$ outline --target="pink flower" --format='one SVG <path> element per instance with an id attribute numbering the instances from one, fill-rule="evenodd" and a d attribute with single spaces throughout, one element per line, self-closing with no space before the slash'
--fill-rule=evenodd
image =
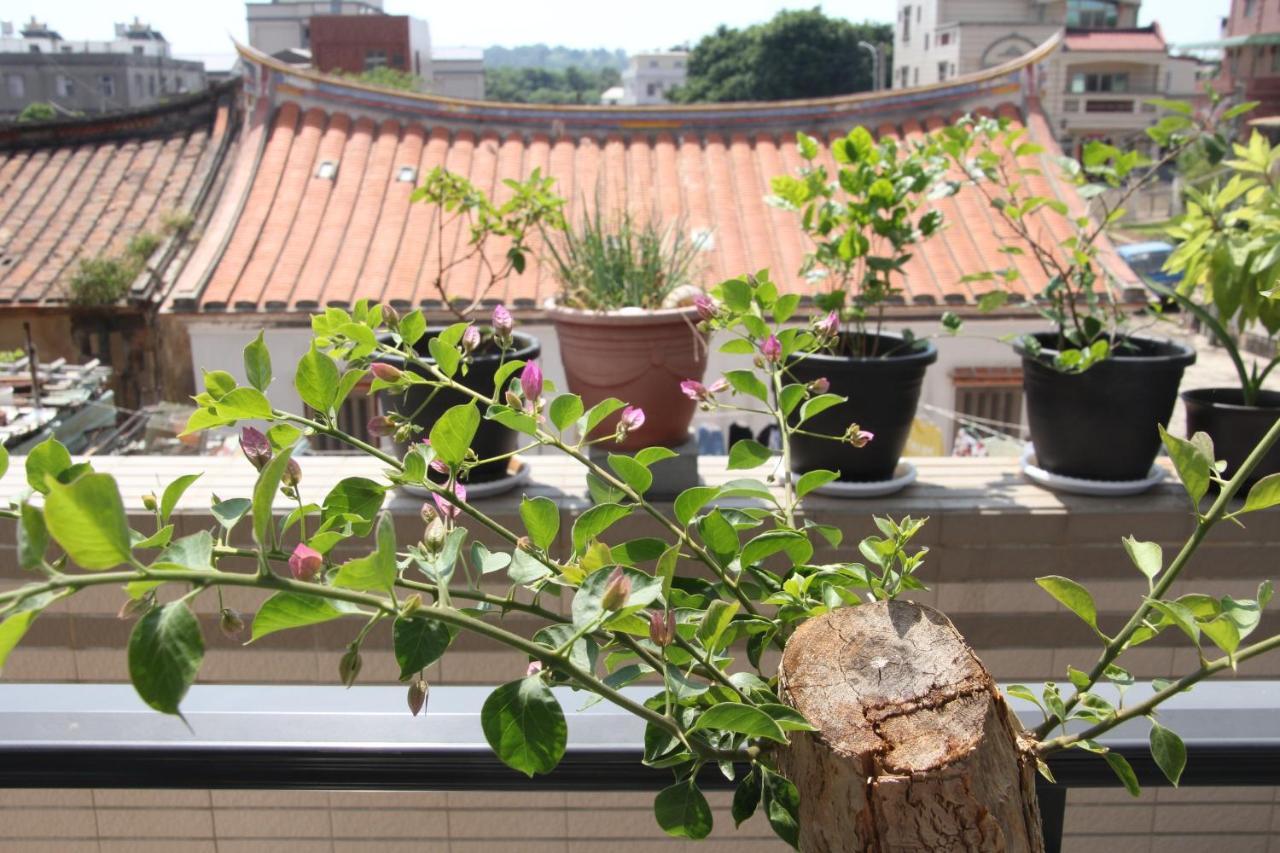
<path id="1" fill-rule="evenodd" d="M 526 677 L 538 674 L 543 670 L 543 664 L 541 660 L 536 660 L 529 663 L 526 670 Z"/>
<path id="2" fill-rule="evenodd" d="M 705 294 L 699 294 L 694 299 L 694 305 L 700 318 L 705 321 L 709 321 L 715 318 L 717 314 L 717 307 L 714 301 Z"/>
<path id="3" fill-rule="evenodd" d="M 521 373 L 520 382 L 527 408 L 534 408 L 542 393 L 543 387 L 543 376 L 541 370 L 536 361 L 530 361 L 524 367 Z"/>
<path id="4" fill-rule="evenodd" d="M 674 614 L 670 609 L 663 611 L 649 611 L 648 615 L 649 621 L 649 636 L 652 642 L 661 647 L 669 646 L 674 640 L 676 625 Z"/>
<path id="5" fill-rule="evenodd" d="M 367 426 L 367 432 L 373 436 L 385 436 L 393 434 L 396 430 L 395 424 L 386 416 L 375 416 L 368 421 Z"/>
<path id="6" fill-rule="evenodd" d="M 830 338 L 836 336 L 839 330 L 840 322 L 839 317 L 836 311 L 831 311 L 828 315 L 815 323 L 814 330 L 818 335 L 824 338 Z"/>
<path id="7" fill-rule="evenodd" d="M 645 422 L 645 414 L 642 408 L 637 407 L 627 406 L 623 410 L 620 416 L 619 425 L 619 431 L 623 434 L 636 431 L 642 427 Z"/>
<path id="8" fill-rule="evenodd" d="M 857 423 L 852 423 L 846 431 L 844 439 L 855 447 L 860 448 L 865 447 L 874 437 L 874 433 L 861 429 Z"/>
<path id="9" fill-rule="evenodd" d="M 492 324 L 495 338 L 504 343 L 510 340 L 514 324 L 513 319 L 509 311 L 503 305 L 499 305 L 494 308 L 492 315 Z"/>
<path id="10" fill-rule="evenodd" d="M 618 565 L 609 577 L 601 597 L 601 607 L 606 611 L 616 611 L 623 608 L 632 591 L 632 583 L 628 576 L 624 573 L 622 567 Z"/>
<path id="11" fill-rule="evenodd" d="M 319 552 L 300 542 L 295 548 L 288 560 L 289 567 L 294 578 L 300 581 L 310 581 L 316 576 L 323 566 L 324 558 Z"/>
<path id="12" fill-rule="evenodd" d="M 479 329 L 473 325 L 469 325 L 463 333 L 461 341 L 463 350 L 468 353 L 473 352 L 479 345 L 481 341 L 481 337 Z"/>
<path id="13" fill-rule="evenodd" d="M 246 426 L 241 429 L 239 442 L 245 457 L 260 471 L 272 458 L 272 449 L 269 441 L 264 433 L 252 426 Z"/>
<path id="14" fill-rule="evenodd" d="M 460 512 L 460 508 L 453 503 L 444 498 L 441 494 L 433 492 L 432 497 L 440 516 L 450 519 L 456 519 Z M 456 499 L 460 502 L 466 502 L 466 488 L 460 483 L 455 483 L 453 487 L 453 493 Z"/>
<path id="15" fill-rule="evenodd" d="M 819 395 L 827 393 L 830 388 L 830 383 L 826 378 L 822 377 L 810 382 L 807 387 L 811 394 Z"/>
<path id="16" fill-rule="evenodd" d="M 449 466 L 444 461 L 437 457 L 433 457 L 431 461 L 429 467 L 436 472 L 447 475 L 449 472 Z M 430 438 L 424 438 L 421 443 L 430 447 Z"/>
<path id="17" fill-rule="evenodd" d="M 775 335 L 771 334 L 761 343 L 761 352 L 768 363 L 777 363 L 781 358 L 782 348 L 779 340 Z"/>
<path id="18" fill-rule="evenodd" d="M 689 379 L 681 382 L 680 387 L 683 394 L 690 399 L 697 401 L 707 398 L 708 390 L 700 381 Z"/>
<path id="19" fill-rule="evenodd" d="M 401 370 L 390 364 L 385 362 L 375 362 L 369 367 L 375 377 L 385 382 L 392 383 L 398 382 L 402 374 Z"/>
<path id="20" fill-rule="evenodd" d="M 710 395 L 714 395 L 728 391 L 731 387 L 727 379 L 721 377 L 714 381 L 706 390 Z"/>

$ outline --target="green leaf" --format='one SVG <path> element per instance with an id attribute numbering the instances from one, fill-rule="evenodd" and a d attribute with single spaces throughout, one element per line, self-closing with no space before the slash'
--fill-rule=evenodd
<path id="1" fill-rule="evenodd" d="M 714 509 L 699 521 L 699 532 L 705 544 L 718 556 L 726 559 L 737 553 L 739 544 L 738 534 L 719 509 Z"/>
<path id="2" fill-rule="evenodd" d="M 351 368 L 346 370 L 341 377 L 333 403 L 335 409 L 341 408 L 348 396 L 364 378 L 368 372 L 362 369 Z"/>
<path id="3" fill-rule="evenodd" d="M 1214 460 L 1206 458 L 1202 451 L 1190 441 L 1168 433 L 1161 425 L 1159 429 L 1162 441 L 1173 462 L 1179 478 L 1191 499 L 1194 506 L 1199 506 L 1200 501 L 1207 492 L 1210 482 L 1210 473 Z"/>
<path id="4" fill-rule="evenodd" d="M 567 725 L 562 711 L 552 692 L 539 675 L 535 674 L 499 687 L 487 699 L 482 707 L 481 722 L 486 739 L 497 756 L 510 767 L 529 776 L 548 773 L 557 766 L 564 753 L 567 740 Z"/>
<path id="5" fill-rule="evenodd" d="M 1250 489 L 1243 508 L 1243 512 L 1249 512 L 1268 508 L 1280 504 L 1280 472 L 1266 476 L 1257 481 Z"/>
<path id="6" fill-rule="evenodd" d="M 1177 787 L 1186 764 L 1187 756 L 1186 748 L 1182 740 L 1175 732 L 1162 726 L 1152 718 L 1150 734 L 1150 751 L 1155 762 L 1173 786 Z"/>
<path id="7" fill-rule="evenodd" d="M 24 502 L 19 509 L 20 519 L 17 529 L 17 546 L 19 567 L 24 570 L 32 570 L 40 567 L 49 544 L 49 536 L 43 515 L 40 510 Z"/>
<path id="8" fill-rule="evenodd" d="M 44 518 L 49 533 L 77 565 L 89 570 L 109 569 L 128 561 L 131 555 L 131 543 L 124 506 L 115 480 L 108 474 L 87 474 L 68 486 L 52 482 L 45 503 Z"/>
<path id="9" fill-rule="evenodd" d="M 580 432 L 583 438 L 587 437 L 605 418 L 626 406 L 626 403 L 616 398 L 611 397 L 603 400 L 590 408 L 583 417 Z"/>
<path id="10" fill-rule="evenodd" d="M 653 474 L 644 466 L 631 457 L 618 454 L 609 454 L 607 461 L 614 473 L 638 495 L 643 495 L 652 484 Z"/>
<path id="11" fill-rule="evenodd" d="M 484 544 L 478 541 L 472 543 L 470 551 L 472 566 L 482 574 L 488 574 L 506 569 L 511 562 L 512 554 L 504 552 L 490 552 Z"/>
<path id="12" fill-rule="evenodd" d="M 581 553 L 589 541 L 596 538 L 616 522 L 630 515 L 635 507 L 611 503 L 595 505 L 584 512 L 574 523 L 572 530 L 574 553 Z"/>
<path id="13" fill-rule="evenodd" d="M 322 508 L 324 520 L 353 516 L 361 521 L 354 525 L 354 533 L 361 536 L 366 535 L 372 528 L 372 522 L 381 508 L 385 498 L 386 488 L 373 480 L 360 477 L 344 478 L 330 490 L 323 502 Z"/>
<path id="14" fill-rule="evenodd" d="M 31 609 L 12 614 L 0 622 L 0 672 L 2 672 L 8 657 L 17 646 L 35 619 L 42 612 L 37 609 Z"/>
<path id="15" fill-rule="evenodd" d="M 259 391 L 265 392 L 273 378 L 270 354 L 264 340 L 264 332 L 260 331 L 256 339 L 248 344 L 243 350 L 243 358 L 246 375 L 251 385 Z"/>
<path id="16" fill-rule="evenodd" d="M 455 467 L 462 463 L 478 429 L 481 419 L 479 411 L 473 403 L 466 403 L 449 408 L 432 427 L 430 434 L 431 447 L 445 463 Z"/>
<path id="17" fill-rule="evenodd" d="M 803 404 L 797 425 L 802 424 L 811 418 L 828 409 L 846 402 L 846 398 L 833 394 L 820 394 L 808 400 Z"/>
<path id="18" fill-rule="evenodd" d="M 798 849 L 799 839 L 799 796 L 797 788 L 791 781 L 780 775 L 762 767 L 763 783 L 763 792 L 766 814 L 775 834 L 793 848 Z"/>
<path id="19" fill-rule="evenodd" d="M 442 373 L 447 377 L 453 377 L 457 372 L 461 359 L 461 354 L 457 348 L 446 343 L 439 335 L 428 340 L 428 349 L 431 356 Z"/>
<path id="20" fill-rule="evenodd" d="M 706 729 L 717 731 L 730 731 L 756 738 L 763 738 L 782 743 L 787 743 L 787 737 L 776 721 L 766 713 L 753 706 L 730 702 L 715 705 L 699 716 L 689 730 L 690 732 Z"/>
<path id="21" fill-rule="evenodd" d="M 1097 627 L 1097 612 L 1095 603 L 1087 589 L 1075 581 L 1059 576 L 1037 577 L 1036 582 L 1058 601 L 1077 615 L 1096 631 Z"/>
<path id="22" fill-rule="evenodd" d="M 220 525 L 229 532 L 252 508 L 252 501 L 245 498 L 235 498 L 216 503 L 211 507 L 211 512 Z"/>
<path id="23" fill-rule="evenodd" d="M 533 498 L 526 498 L 520 503 L 519 512 L 532 543 L 544 551 L 549 549 L 555 541 L 560 527 L 560 515 L 558 505 L 548 497 L 538 496 Z"/>
<path id="24" fill-rule="evenodd" d="M 9 468 L 10 458 L 8 450 L 2 445 L 0 445 L 0 478 L 2 478 Z"/>
<path id="25" fill-rule="evenodd" d="M 214 544 L 213 538 L 207 529 L 181 538 L 171 543 L 160 553 L 152 564 L 152 568 L 200 570 L 206 571 L 212 569 Z"/>
<path id="26" fill-rule="evenodd" d="M 647 468 L 659 462 L 676 457 L 678 453 L 670 448 L 657 446 L 642 449 L 634 455 L 636 461 Z"/>
<path id="27" fill-rule="evenodd" d="M 184 602 L 178 601 L 154 608 L 139 620 L 131 634 L 128 647 L 128 663 L 130 678 L 138 694 L 151 707 L 166 714 L 179 714 L 179 704 L 197 675 L 204 653 L 204 646 L 197 620 Z"/>
<path id="28" fill-rule="evenodd" d="M 662 790 L 655 798 L 654 806 L 655 816 L 659 825 L 668 835 L 698 840 L 710 835 L 713 825 L 713 816 L 709 805 L 704 795 L 692 780 L 675 784 Z"/>
<path id="29" fill-rule="evenodd" d="M 393 646 L 396 660 L 400 667 L 400 681 L 406 681 L 440 658 L 448 648 L 454 637 L 454 632 L 445 624 L 428 616 L 430 608 L 425 608 L 410 616 L 397 616 L 393 625 Z"/>
<path id="30" fill-rule="evenodd" d="M 292 453 L 292 449 L 287 449 L 272 458 L 262 470 L 255 484 L 253 495 L 252 517 L 253 521 L 253 538 L 260 548 L 271 548 L 273 531 L 273 508 L 276 494 Z"/>
<path id="31" fill-rule="evenodd" d="M 279 591 L 266 600 L 253 619 L 251 642 L 278 631 L 326 622 L 348 614 L 329 600 L 318 596 Z"/>
<path id="32" fill-rule="evenodd" d="M 1152 582 L 1159 574 L 1163 566 L 1162 548 L 1158 543 L 1137 541 L 1131 536 L 1122 538 L 1123 545 L 1134 565 Z"/>
<path id="33" fill-rule="evenodd" d="M 687 526 L 701 508 L 720 494 L 720 488 L 712 486 L 694 486 L 681 492 L 677 497 L 674 503 L 674 512 L 677 519 L 682 526 Z"/>
<path id="34" fill-rule="evenodd" d="M 563 431 L 576 422 L 584 414 L 584 408 L 581 398 L 574 394 L 564 394 L 555 398 L 551 403 L 548 410 L 549 417 L 558 430 Z"/>
<path id="35" fill-rule="evenodd" d="M 802 498 L 813 490 L 836 480 L 840 475 L 836 472 L 827 470 L 817 469 L 805 473 L 797 481 L 795 487 L 797 498 Z"/>
<path id="36" fill-rule="evenodd" d="M 1124 786 L 1131 796 L 1138 797 L 1142 793 L 1136 775 L 1128 761 L 1121 755 L 1113 751 L 1104 752 L 1103 757 Z"/>
<path id="37" fill-rule="evenodd" d="M 529 585 L 552 574 L 551 570 L 534 556 L 523 550 L 515 550 L 512 554 L 512 561 L 508 569 L 508 575 L 513 583 L 521 585 Z"/>
<path id="38" fill-rule="evenodd" d="M 729 602 L 721 599 L 714 599 L 704 613 L 696 631 L 697 638 L 704 648 L 714 653 L 719 650 L 720 640 L 731 623 L 739 608 L 738 601 Z"/>
<path id="39" fill-rule="evenodd" d="M 772 452 L 754 439 L 741 439 L 733 445 L 730 450 L 727 468 L 731 470 L 748 469 L 757 467 L 763 464 L 773 456 Z"/>
<path id="40" fill-rule="evenodd" d="M 728 370 L 724 375 L 736 392 L 753 397 L 763 402 L 768 402 L 768 390 L 762 381 L 757 377 L 753 370 Z"/>
<path id="41" fill-rule="evenodd" d="M 741 338 L 731 338 L 721 345 L 720 352 L 729 354 L 752 355 L 755 353 L 755 346 L 748 340 Z"/>
<path id="42" fill-rule="evenodd" d="M 203 378 L 207 392 L 215 401 L 221 399 L 237 387 L 237 381 L 229 372 L 221 370 L 203 370 Z"/>
<path id="43" fill-rule="evenodd" d="M 177 503 L 185 492 L 202 474 L 197 474 L 182 475 L 174 480 L 164 490 L 159 505 L 161 524 L 167 523 L 171 514 Z"/>
<path id="44" fill-rule="evenodd" d="M 339 381 L 339 371 L 333 359 L 328 355 L 317 350 L 314 344 L 298 363 L 294 380 L 295 387 L 304 403 L 320 414 L 327 416 L 335 400 Z"/>
<path id="45" fill-rule="evenodd" d="M 740 556 L 740 562 L 743 567 L 750 566 L 806 540 L 804 535 L 795 531 L 783 529 L 774 529 L 761 534 L 749 541 L 744 547 Z"/>
<path id="46" fill-rule="evenodd" d="M 27 481 L 32 488 L 43 494 L 48 494 L 47 478 L 56 478 L 73 465 L 70 455 L 64 446 L 54 438 L 50 437 L 33 448 L 27 455 L 25 466 Z"/>
<path id="47" fill-rule="evenodd" d="M 766 703 L 755 706 L 772 717 L 784 731 L 817 731 L 817 728 L 807 721 L 801 713 L 785 705 L 770 703 Z"/>
<path id="48" fill-rule="evenodd" d="M 997 310 L 1007 302 L 1009 298 L 1009 294 L 1005 291 L 1001 290 L 994 290 L 986 293 L 979 297 L 978 302 L 978 310 L 983 313 L 991 312 Z"/>
<path id="49" fill-rule="evenodd" d="M 590 573 L 575 594 L 571 604 L 573 624 L 580 628 L 597 620 L 603 612 L 601 601 L 612 572 L 602 570 Z M 649 605 L 658 598 L 662 590 L 662 580 L 631 567 L 620 567 L 623 574 L 631 581 L 632 589 L 621 610 L 634 612 Z"/>
<path id="50" fill-rule="evenodd" d="M 402 317 L 398 326 L 398 332 L 403 341 L 411 347 L 419 341 L 425 333 L 427 327 L 425 318 L 420 309 L 415 309 Z"/>
<path id="51" fill-rule="evenodd" d="M 761 797 L 762 785 L 758 769 L 753 765 L 749 772 L 741 778 L 736 789 L 732 803 L 731 812 L 736 827 L 740 827 L 743 822 L 752 817 L 756 810 Z"/>

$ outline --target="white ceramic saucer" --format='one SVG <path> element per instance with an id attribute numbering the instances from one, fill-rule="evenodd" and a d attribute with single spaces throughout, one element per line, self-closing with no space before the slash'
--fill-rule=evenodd
<path id="1" fill-rule="evenodd" d="M 834 497 L 853 498 L 867 498 L 885 496 L 900 491 L 915 481 L 918 473 L 916 467 L 907 461 L 900 461 L 891 479 L 876 481 L 846 481 L 836 480 L 813 489 L 813 493 Z"/>
<path id="2" fill-rule="evenodd" d="M 1020 461 L 1022 471 L 1033 482 L 1052 490 L 1076 494 L 1096 496 L 1127 496 L 1142 493 L 1159 483 L 1165 478 L 1165 470 L 1154 462 L 1146 478 L 1123 481 L 1108 481 L 1077 478 L 1056 474 L 1039 467 L 1033 446 L 1027 444 Z"/>

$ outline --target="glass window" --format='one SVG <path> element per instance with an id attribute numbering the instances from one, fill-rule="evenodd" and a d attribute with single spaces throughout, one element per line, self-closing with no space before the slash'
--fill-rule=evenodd
<path id="1" fill-rule="evenodd" d="M 1068 0 L 1067 7 L 1067 26 L 1082 28 L 1115 28 L 1118 24 L 1118 13 L 1116 0 Z"/>
<path id="2" fill-rule="evenodd" d="M 56 83 L 56 90 L 59 97 L 68 98 L 73 97 L 75 92 L 74 82 L 70 77 L 63 75 L 58 75 Z"/>
<path id="3" fill-rule="evenodd" d="M 902 40 L 904 44 L 909 42 L 910 38 L 911 10 L 911 6 L 904 6 L 903 13 Z M 905 76 L 904 78 L 904 86 L 905 84 Z"/>
<path id="4" fill-rule="evenodd" d="M 102 95 L 108 97 L 113 97 L 115 94 L 115 83 L 113 75 L 101 75 L 99 81 L 99 90 Z"/>
<path id="5" fill-rule="evenodd" d="M 383 50 L 371 50 L 366 52 L 364 65 L 366 70 L 384 67 L 387 65 L 387 53 Z"/>
<path id="6" fill-rule="evenodd" d="M 1128 92 L 1128 73 L 1093 73 L 1077 72 L 1072 75 L 1069 91 L 1074 94 L 1089 93 Z"/>
<path id="7" fill-rule="evenodd" d="M 133 47 L 132 51 L 134 55 L 138 55 L 140 56 L 144 54 L 144 48 L 139 45 Z"/>
<path id="8" fill-rule="evenodd" d="M 25 78 L 20 74 L 11 74 L 7 76 L 7 91 L 9 96 L 13 98 L 21 98 L 25 97 Z"/>
<path id="9" fill-rule="evenodd" d="M 939 62 L 937 68 L 939 81 L 945 81 L 947 78 L 948 62 Z"/>

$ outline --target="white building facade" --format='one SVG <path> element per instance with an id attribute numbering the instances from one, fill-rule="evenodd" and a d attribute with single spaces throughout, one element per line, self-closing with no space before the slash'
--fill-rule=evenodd
<path id="1" fill-rule="evenodd" d="M 688 53 L 683 51 L 667 51 L 635 54 L 629 58 L 629 65 L 622 73 L 622 86 L 612 88 L 603 93 L 601 100 L 605 105 L 647 105 L 664 104 L 668 102 L 668 92 L 684 83 L 687 78 Z"/>

